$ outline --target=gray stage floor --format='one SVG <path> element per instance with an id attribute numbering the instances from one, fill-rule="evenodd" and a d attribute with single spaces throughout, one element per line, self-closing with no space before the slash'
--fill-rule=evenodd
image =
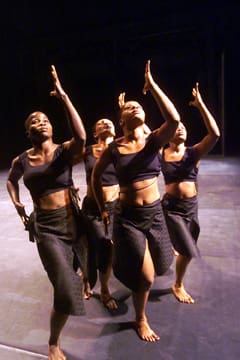
<path id="1" fill-rule="evenodd" d="M 63 333 L 61 343 L 68 360 L 127 360 L 131 359 L 186 360 L 239 360 L 240 356 L 239 324 L 240 318 L 240 220 L 240 159 L 216 157 L 209 157 L 202 160 L 199 178 L 199 215 L 201 227 L 199 246 L 202 255 L 201 259 L 193 260 L 186 276 L 186 285 L 197 302 L 193 305 L 180 304 L 169 291 L 174 278 L 174 262 L 165 276 L 156 278 L 147 307 L 147 311 L 151 326 L 162 336 L 158 343 L 147 343 L 140 340 L 130 325 L 134 316 L 134 312 L 129 291 L 112 276 L 111 285 L 114 294 L 120 301 L 120 309 L 112 314 L 102 307 L 98 299 L 99 284 L 94 288 L 95 296 L 86 302 L 86 315 L 82 317 L 70 317 Z M 35 244 L 29 242 L 27 234 L 24 230 L 7 193 L 5 185 L 7 171 L 1 171 L 0 176 L 0 260 L 1 267 L 0 278 L 0 360 L 15 360 L 46 359 L 49 330 L 49 316 L 52 300 L 52 290 L 46 275 L 39 260 Z M 75 184 L 80 186 L 80 195 L 84 197 L 85 187 L 85 176 L 81 164 L 74 169 Z M 22 201 L 26 203 L 27 210 L 31 211 L 31 201 L 26 189 L 22 186 Z M 162 179 L 160 179 L 159 188 L 163 189 Z"/>

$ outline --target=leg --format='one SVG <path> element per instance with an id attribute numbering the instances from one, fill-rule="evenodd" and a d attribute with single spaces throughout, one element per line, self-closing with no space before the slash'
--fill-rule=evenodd
<path id="1" fill-rule="evenodd" d="M 93 295 L 93 291 L 91 289 L 90 284 L 87 278 L 83 277 L 83 297 L 84 299 L 89 300 L 92 295 Z"/>
<path id="2" fill-rule="evenodd" d="M 175 296 L 180 302 L 189 303 L 194 303 L 194 299 L 186 291 L 183 284 L 183 280 L 187 267 L 191 260 L 190 258 L 180 254 L 177 256 L 176 263 L 176 279 L 175 283 L 172 287 L 173 292 Z"/>
<path id="3" fill-rule="evenodd" d="M 66 360 L 66 358 L 64 354 L 60 348 L 59 341 L 60 334 L 68 318 L 68 315 L 56 312 L 53 308 L 52 311 L 50 321 L 50 331 L 49 346 L 49 350 L 48 359 L 51 360 Z"/>
<path id="4" fill-rule="evenodd" d="M 154 280 L 154 268 L 151 256 L 149 250 L 147 242 L 146 243 L 146 249 L 144 257 L 143 265 L 142 270 L 142 279 L 139 291 L 133 292 L 132 297 L 136 315 L 136 329 L 139 336 L 142 340 L 153 342 L 159 340 L 160 338 L 150 327 L 148 323 L 145 311 L 146 306 L 148 299 L 150 288 Z"/>
<path id="5" fill-rule="evenodd" d="M 113 309 L 117 309 L 118 307 L 117 303 L 116 302 L 111 296 L 108 285 L 109 278 L 110 278 L 112 266 L 110 264 L 107 269 L 106 273 L 99 271 L 99 278 L 101 286 L 101 291 L 100 298 L 105 307 L 112 310 Z"/>

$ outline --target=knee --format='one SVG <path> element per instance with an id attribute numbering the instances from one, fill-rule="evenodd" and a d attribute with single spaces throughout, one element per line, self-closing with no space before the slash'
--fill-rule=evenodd
<path id="1" fill-rule="evenodd" d="M 151 287 L 154 281 L 154 275 L 147 275 L 149 276 L 143 275 L 141 281 L 141 289 L 145 291 L 148 291 Z"/>

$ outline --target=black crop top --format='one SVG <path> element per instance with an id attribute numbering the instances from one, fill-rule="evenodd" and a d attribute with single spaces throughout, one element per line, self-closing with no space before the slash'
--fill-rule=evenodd
<path id="1" fill-rule="evenodd" d="M 146 141 L 144 148 L 140 151 L 135 153 L 127 154 L 121 154 L 118 149 L 116 141 L 114 141 L 109 145 L 109 149 L 111 152 L 112 161 L 114 165 L 119 182 L 120 186 L 125 186 L 131 183 L 148 179 L 158 176 L 161 170 L 161 155 L 159 151 L 159 146 L 156 139 L 154 135 L 150 134 Z"/>
<path id="2" fill-rule="evenodd" d="M 196 157 L 196 152 L 193 147 L 187 147 L 184 154 L 183 158 L 179 161 L 166 161 L 164 151 L 162 157 L 162 171 L 164 178 L 166 184 L 177 183 L 185 181 L 196 182 L 197 180 L 198 170 L 197 163 L 198 159 Z"/>
<path id="3" fill-rule="evenodd" d="M 72 174 L 72 166 L 68 159 L 66 151 L 63 146 L 64 145 L 59 145 L 56 149 L 54 153 L 53 160 L 49 163 L 41 165 L 35 166 L 30 165 L 26 151 L 20 155 L 15 163 L 14 172 L 18 178 L 23 174 L 23 180 L 25 185 L 29 190 L 33 200 L 41 197 L 61 190 L 62 189 L 67 188 L 73 185 Z M 14 174 L 10 174 L 8 179 L 14 183 Z"/>
<path id="4" fill-rule="evenodd" d="M 93 154 L 93 150 L 91 145 L 86 147 L 86 150 L 84 159 L 86 175 L 86 182 L 89 186 L 91 183 L 91 176 L 93 168 L 97 160 L 97 159 Z M 101 177 L 102 186 L 107 186 L 116 185 L 118 184 L 118 180 L 116 176 L 116 172 L 114 167 L 113 164 L 109 164 L 105 170 Z"/>

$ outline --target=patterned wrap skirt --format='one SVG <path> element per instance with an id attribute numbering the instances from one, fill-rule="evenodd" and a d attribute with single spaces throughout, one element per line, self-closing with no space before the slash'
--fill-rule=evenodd
<path id="1" fill-rule="evenodd" d="M 115 208 L 113 231 L 114 252 L 113 259 L 113 270 L 115 275 L 122 283 L 133 291 L 138 291 L 141 283 L 141 274 L 146 246 L 146 238 L 153 263 L 156 275 L 163 275 L 169 268 L 173 260 L 173 254 L 172 247 L 167 228 L 162 208 L 161 201 L 157 201 L 147 206 L 131 206 L 119 201 Z"/>
<path id="2" fill-rule="evenodd" d="M 106 202 L 105 205 L 110 217 L 110 223 L 108 227 L 108 236 L 105 235 L 104 227 L 98 207 L 95 201 L 91 198 L 86 196 L 83 200 L 82 206 L 82 210 L 83 214 L 87 217 L 88 221 L 87 232 L 89 248 L 90 251 L 89 256 L 93 258 L 88 261 L 91 261 L 94 267 L 94 262 L 97 269 L 102 272 L 106 273 L 110 264 L 112 263 L 112 258 L 113 246 L 111 240 L 112 240 L 113 218 L 116 201 Z"/>
<path id="3" fill-rule="evenodd" d="M 72 315 L 84 315 L 85 311 L 83 303 L 82 290 L 82 280 L 76 272 L 77 268 L 76 264 L 81 264 L 82 260 L 82 254 L 83 246 L 81 237 L 79 234 L 79 219 L 73 213 L 71 205 L 54 210 L 49 210 L 35 209 L 34 214 L 34 237 L 36 241 L 38 250 L 42 263 L 53 286 L 54 292 L 54 308 L 56 312 Z"/>
<path id="4" fill-rule="evenodd" d="M 162 204 L 166 219 L 170 236 L 174 249 L 178 251 L 180 254 L 190 258 L 195 257 L 199 257 L 200 253 L 197 244 L 198 236 L 199 238 L 200 229 L 198 217 L 198 201 L 197 196 L 181 199 L 165 194 L 162 200 Z"/>

